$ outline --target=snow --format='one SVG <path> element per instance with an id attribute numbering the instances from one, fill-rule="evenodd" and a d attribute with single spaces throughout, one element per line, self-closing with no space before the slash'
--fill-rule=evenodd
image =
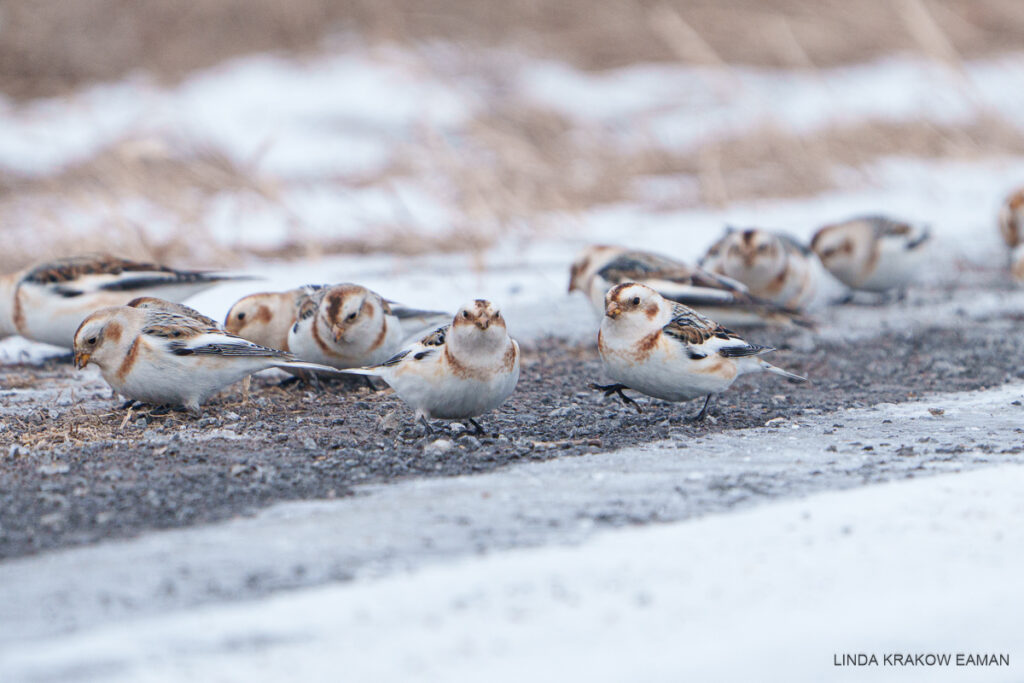
<path id="1" fill-rule="evenodd" d="M 236 605 L 206 607 L 102 627 L 8 648 L 4 653 L 5 681 L 90 680 L 99 674 L 105 681 L 248 680 L 335 680 L 341 671 L 350 680 L 400 681 L 643 680 L 875 680 L 880 672 L 835 666 L 833 657 L 847 653 L 950 653 L 1004 653 L 1014 662 L 1021 656 L 1017 618 L 1024 604 L 1019 576 L 1024 530 L 1014 521 L 1024 514 L 1024 468 L 1009 466 L 833 493 L 682 523 L 601 533 L 580 546 L 516 550 L 469 558 L 375 580 L 301 590 Z M 1018 680 L 1014 669 L 953 667 L 899 667 L 899 680 Z"/>
<path id="2" fill-rule="evenodd" d="M 616 523 L 635 530 L 641 523 L 668 522 L 718 515 L 735 520 L 736 534 L 745 528 L 749 507 L 770 516 L 780 500 L 889 480 L 1019 463 L 1021 408 L 1024 386 L 1018 383 L 984 391 L 930 396 L 924 400 L 773 421 L 770 426 L 657 442 L 637 448 L 520 465 L 483 475 L 414 480 L 358 487 L 354 496 L 334 501 L 311 501 L 276 505 L 248 518 L 178 530 L 152 532 L 137 538 L 27 557 L 0 563 L 0 585 L 18 587 L 8 593 L 0 623 L 0 659 L 26 645 L 62 642 L 66 634 L 125 628 L 167 612 L 234 610 L 225 602 L 256 599 L 262 592 L 322 584 L 350 576 L 359 591 L 380 577 L 422 571 L 482 553 L 499 555 L 511 549 L 547 545 L 579 546 L 584 553 L 600 529 Z M 878 552 L 899 552 L 901 539 L 882 534 L 874 538 Z M 93 402 L 103 385 L 93 372 Z M 904 497 L 903 488 L 887 489 L 894 499 Z M 1017 479 L 1006 479 L 1007 492 L 1015 490 Z M 815 509 L 818 499 L 810 498 L 805 509 Z"/>

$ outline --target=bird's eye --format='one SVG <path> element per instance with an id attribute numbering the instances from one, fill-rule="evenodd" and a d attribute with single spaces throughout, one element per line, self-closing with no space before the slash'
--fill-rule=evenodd
<path id="1" fill-rule="evenodd" d="M 632 301 L 632 303 L 634 306 L 638 306 L 640 303 L 640 297 L 634 297 Z"/>
<path id="2" fill-rule="evenodd" d="M 348 321 L 356 320 L 354 319 L 358 316 L 356 312 L 353 312 L 348 315 L 344 318 Z"/>
<path id="3" fill-rule="evenodd" d="M 463 313 L 462 314 L 465 319 L 469 319 L 470 317 L 470 315 L 468 311 L 463 311 Z"/>
<path id="4" fill-rule="evenodd" d="M 246 314 L 245 312 L 241 312 L 237 314 L 237 318 L 238 320 L 242 320 L 245 318 Z"/>
<path id="5" fill-rule="evenodd" d="M 95 336 L 90 338 L 87 341 L 87 343 L 91 345 L 96 343 L 97 339 Z"/>

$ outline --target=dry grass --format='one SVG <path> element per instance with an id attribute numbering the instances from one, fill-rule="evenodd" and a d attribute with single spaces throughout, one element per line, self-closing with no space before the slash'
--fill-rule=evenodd
<path id="1" fill-rule="evenodd" d="M 6 0 L 0 7 L 0 91 L 24 97 L 61 93 L 91 81 L 117 78 L 138 67 L 169 81 L 232 56 L 255 51 L 316 52 L 333 33 L 355 34 L 368 43 L 391 41 L 412 45 L 439 38 L 473 48 L 503 44 L 596 70 L 644 61 L 676 61 L 717 66 L 716 81 L 729 88 L 731 65 L 745 63 L 807 70 L 870 58 L 896 51 L 916 51 L 959 69 L 962 59 L 1024 45 L 1024 15 L 1014 0 L 863 0 L 859 2 L 786 0 L 473 0 L 160 0 Z M 828 127 L 806 137 L 767 126 L 683 152 L 654 148 L 621 149 L 607 130 L 583 130 L 553 112 L 497 100 L 486 113 L 442 137 L 427 129 L 415 145 L 396 151 L 394 163 L 373 177 L 315 179 L 344 191 L 401 180 L 419 185 L 451 207 L 453 225 L 437 235 L 416 230 L 415 221 L 365 225 L 363 234 L 333 239 L 313 238 L 298 224 L 286 245 L 246 252 L 265 257 L 290 258 L 342 253 L 483 250 L 500 234 L 530 235 L 572 223 L 565 219 L 596 205 L 637 198 L 639 181 L 658 176 L 680 179 L 680 191 L 654 208 L 672 209 L 765 197 L 812 195 L 831 188 L 837 167 L 862 169 L 883 155 L 959 159 L 1024 152 L 1020 130 L 982 111 L 969 125 L 870 122 Z M 229 195 L 258 207 L 277 207 L 286 188 L 254 167 L 242 167 L 216 149 L 182 140 L 128 138 L 52 176 L 37 179 L 0 172 L 0 224 L 7 247 L 0 255 L 0 271 L 13 270 L 37 259 L 103 249 L 180 265 L 228 267 L 245 255 L 214 241 L 207 226 L 211 203 Z M 154 230 L 128 205 L 152 207 L 166 226 Z M 90 217 L 92 225 L 75 225 L 82 215 Z"/>
<path id="2" fill-rule="evenodd" d="M 655 148 L 623 150 L 601 130 L 581 131 L 550 111 L 507 105 L 470 121 L 458 134 L 439 138 L 428 133 L 414 146 L 396 151 L 395 162 L 382 174 L 366 179 L 331 178 L 339 192 L 349 192 L 360 185 L 384 185 L 399 180 L 418 184 L 450 206 L 455 219 L 450 229 L 435 234 L 417 230 L 411 217 L 408 223 L 365 224 L 363 231 L 343 238 L 314 237 L 298 226 L 292 239 L 272 249 L 227 247 L 213 239 L 206 224 L 211 204 L 225 194 L 249 196 L 259 206 L 274 207 L 284 189 L 251 168 L 240 167 L 212 148 L 165 144 L 156 139 L 126 140 L 53 176 L 41 178 L 7 178 L 0 188 L 0 219 L 9 248 L 0 255 L 0 271 L 10 271 L 42 258 L 95 250 L 95 242 L 84 242 L 68 230 L 67 212 L 109 216 L 85 235 L 100 234 L 109 251 L 181 265 L 231 267 L 247 255 L 268 258 L 313 258 L 330 254 L 384 252 L 407 254 L 452 251 L 479 252 L 493 244 L 499 235 L 530 235 L 574 227 L 572 217 L 598 205 L 630 200 L 645 202 L 648 209 L 670 210 L 770 197 L 810 196 L 833 188 L 837 168 L 866 170 L 871 163 L 888 156 L 966 160 L 1024 152 L 1024 133 L 1000 119 L 984 114 L 966 125 L 948 126 L 917 122 L 869 122 L 827 127 L 809 135 L 799 135 L 769 126 L 711 142 L 684 153 Z M 156 207 L 176 228 L 157 234 L 122 209 L 135 201 Z M 658 176 L 678 180 L 680 191 L 657 202 L 637 196 L 638 182 Z"/>
<path id="3" fill-rule="evenodd" d="M 827 66 L 869 59 L 886 52 L 915 51 L 948 60 L 1020 48 L 1024 41 L 1024 13 L 1016 0 L 744 0 L 290 0 L 52 0 L 5 0 L 0 11 L 0 91 L 17 96 L 56 94 L 88 81 L 115 79 L 138 67 L 169 80 L 236 55 L 259 51 L 304 52 L 314 50 L 330 35 L 350 31 L 369 41 L 391 41 L 407 44 L 441 38 L 473 46 L 513 45 L 533 53 L 564 59 L 586 69 L 601 69 L 644 61 L 679 61 L 715 64 L 753 64 L 790 67 Z"/>

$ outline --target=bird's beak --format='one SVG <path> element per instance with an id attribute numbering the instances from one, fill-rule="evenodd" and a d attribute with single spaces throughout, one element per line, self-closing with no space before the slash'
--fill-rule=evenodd
<path id="1" fill-rule="evenodd" d="M 340 343 L 346 332 L 346 328 L 340 325 L 335 325 L 332 329 L 334 341 L 337 343 Z"/>
<path id="2" fill-rule="evenodd" d="M 489 326 L 491 322 L 490 318 L 481 318 L 476 319 L 475 323 L 476 327 L 482 330 L 486 330 Z"/>
<path id="3" fill-rule="evenodd" d="M 91 354 L 84 352 L 77 352 L 74 357 L 75 365 L 78 370 L 84 369 L 89 362 L 91 357 Z"/>
<path id="4" fill-rule="evenodd" d="M 614 303 L 609 305 L 606 309 L 606 315 L 611 318 L 616 319 L 621 313 L 621 309 L 619 305 Z"/>

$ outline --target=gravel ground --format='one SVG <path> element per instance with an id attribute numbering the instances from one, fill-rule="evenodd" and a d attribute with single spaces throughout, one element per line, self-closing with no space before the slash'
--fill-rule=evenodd
<path id="1" fill-rule="evenodd" d="M 412 421 L 412 413 L 389 391 L 370 392 L 366 387 L 335 385 L 322 392 L 276 386 L 278 376 L 256 378 L 247 402 L 236 388 L 210 403 L 199 420 L 177 412 L 164 416 L 121 409 L 95 371 L 80 373 L 66 364 L 0 366 L 4 421 L 0 425 L 0 557 L 15 557 L 44 550 L 136 535 L 144 530 L 192 525 L 248 514 L 277 501 L 334 498 L 351 494 L 352 485 L 408 478 L 489 471 L 510 463 L 611 450 L 661 439 L 685 441 L 699 435 L 760 425 L 774 418 L 908 400 L 929 393 L 989 388 L 1023 376 L 1018 318 L 1002 316 L 955 325 L 896 332 L 846 343 L 836 333 L 820 336 L 801 331 L 760 330 L 746 335 L 753 341 L 776 345 L 773 362 L 813 380 L 798 386 L 771 376 L 743 379 L 713 404 L 713 420 L 700 425 L 688 422 L 700 404 L 678 405 L 641 399 L 642 413 L 587 388 L 590 381 L 604 381 L 595 349 L 549 338 L 525 348 L 523 373 L 517 391 L 501 410 L 482 419 L 488 436 L 472 436 L 460 423 L 442 427 L 429 438 Z"/>

